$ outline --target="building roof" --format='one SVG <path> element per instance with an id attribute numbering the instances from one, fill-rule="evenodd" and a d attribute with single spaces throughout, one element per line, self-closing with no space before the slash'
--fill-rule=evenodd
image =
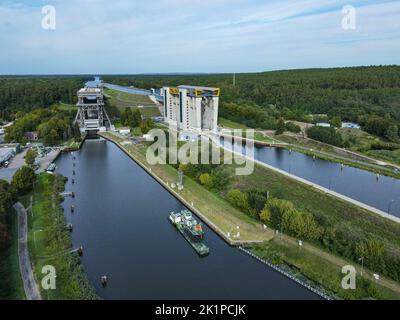
<path id="1" fill-rule="evenodd" d="M 77 92 L 80 93 L 86 93 L 90 94 L 97 93 L 101 94 L 100 93 L 103 91 L 99 88 L 85 87 L 81 89 Z"/>

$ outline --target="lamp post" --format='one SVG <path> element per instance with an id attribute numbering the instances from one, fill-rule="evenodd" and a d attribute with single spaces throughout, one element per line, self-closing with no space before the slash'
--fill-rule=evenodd
<path id="1" fill-rule="evenodd" d="M 362 257 L 358 260 L 361 261 L 361 276 L 363 276 L 364 262 L 364 257 Z"/>
<path id="2" fill-rule="evenodd" d="M 39 229 L 39 230 L 34 231 L 34 243 L 36 249 L 36 233 L 43 232 L 44 230 L 43 229 Z"/>

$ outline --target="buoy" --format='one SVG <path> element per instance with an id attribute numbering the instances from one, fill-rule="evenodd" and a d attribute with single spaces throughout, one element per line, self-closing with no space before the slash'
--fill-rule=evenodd
<path id="1" fill-rule="evenodd" d="M 75 198 L 75 193 L 73 191 L 71 194 L 72 198 Z"/>
<path id="2" fill-rule="evenodd" d="M 73 180 L 72 178 L 72 184 L 76 183 L 75 182 L 74 178 Z"/>
<path id="3" fill-rule="evenodd" d="M 74 176 L 76 173 L 74 169 L 73 174 Z"/>
<path id="4" fill-rule="evenodd" d="M 376 180 L 379 180 L 380 176 L 378 173 L 376 176 Z"/>
<path id="5" fill-rule="evenodd" d="M 80 256 L 83 256 L 83 246 L 79 247 L 77 251 Z"/>
<path id="6" fill-rule="evenodd" d="M 107 284 L 108 279 L 106 275 L 103 275 L 101 278 L 101 283 L 104 288 Z"/>
<path id="7" fill-rule="evenodd" d="M 74 205 L 71 205 L 71 212 L 74 212 L 75 208 Z"/>
<path id="8" fill-rule="evenodd" d="M 343 162 L 341 165 L 341 169 L 343 172 L 344 167 Z"/>
<path id="9" fill-rule="evenodd" d="M 313 161 L 315 161 L 316 160 L 316 156 L 314 154 L 313 156 Z"/>
<path id="10" fill-rule="evenodd" d="M 77 164 L 73 163 L 73 167 L 76 167 L 76 165 Z"/>
<path id="11" fill-rule="evenodd" d="M 67 228 L 69 231 L 73 231 L 73 225 L 74 224 L 70 223 L 68 225 L 67 223 Z"/>

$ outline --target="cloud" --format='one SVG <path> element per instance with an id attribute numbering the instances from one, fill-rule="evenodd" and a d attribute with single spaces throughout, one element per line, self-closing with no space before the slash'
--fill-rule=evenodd
<path id="1" fill-rule="evenodd" d="M 305 0 L 168 0 L 136 1 L 122 0 L 116 1 L 102 0 L 0 1 L 0 73 L 135 73 L 168 72 L 236 72 L 311 67 L 343 66 L 366 64 L 399 64 L 400 48 L 400 3 L 396 1 L 377 1 L 353 0 L 352 4 L 357 8 L 357 30 L 347 32 L 341 28 L 342 13 L 341 8 L 349 1 Z M 57 15 L 57 29 L 52 31 L 43 30 L 41 26 L 42 15 L 41 8 L 47 4 L 55 5 Z"/>

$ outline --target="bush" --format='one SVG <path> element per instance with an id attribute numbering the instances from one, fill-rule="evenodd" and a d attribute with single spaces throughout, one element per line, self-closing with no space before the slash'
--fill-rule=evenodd
<path id="1" fill-rule="evenodd" d="M 325 143 L 340 147 L 344 147 L 344 142 L 341 135 L 337 132 L 335 128 L 331 127 L 327 128 L 328 127 L 324 127 L 314 126 L 315 127 L 308 128 L 306 132 L 307 132 L 308 137 Z"/>
<path id="2" fill-rule="evenodd" d="M 227 194 L 227 198 L 230 203 L 235 207 L 241 210 L 246 211 L 247 211 L 247 202 L 248 204 L 247 194 L 242 192 L 238 189 L 231 189 Z"/>
<path id="3" fill-rule="evenodd" d="M 301 130 L 300 126 L 297 125 L 292 122 L 287 122 L 285 125 L 286 130 L 294 133 L 298 133 L 302 131 Z"/>
<path id="4" fill-rule="evenodd" d="M 33 169 L 27 166 L 23 166 L 16 172 L 12 180 L 11 184 L 19 196 L 24 195 L 30 191 L 32 190 L 34 181 L 35 181 L 36 177 L 35 173 Z"/>
<path id="5" fill-rule="evenodd" d="M 205 174 L 200 175 L 199 180 L 202 185 L 209 189 L 212 187 L 213 183 L 213 178 L 207 173 L 203 173 Z"/>
<path id="6" fill-rule="evenodd" d="M 8 232 L 8 229 L 6 225 L 2 223 L 0 223 L 0 250 L 3 250 L 9 246 L 11 242 L 11 238 Z"/>
<path id="7" fill-rule="evenodd" d="M 257 189 L 252 189 L 248 191 L 247 192 L 247 199 L 249 211 L 250 214 L 257 217 L 259 216 L 259 214 L 264 207 L 266 202 L 268 198 L 268 192 L 266 191 L 261 190 Z"/>
<path id="8" fill-rule="evenodd" d="M 294 236 L 299 239 L 308 240 L 314 240 L 320 238 L 322 234 L 322 229 L 321 227 L 311 214 L 301 212 L 295 209 L 291 202 L 275 198 L 271 198 L 265 205 L 264 209 L 260 212 L 260 219 L 268 225 L 275 229 L 282 229 L 290 235 Z"/>

